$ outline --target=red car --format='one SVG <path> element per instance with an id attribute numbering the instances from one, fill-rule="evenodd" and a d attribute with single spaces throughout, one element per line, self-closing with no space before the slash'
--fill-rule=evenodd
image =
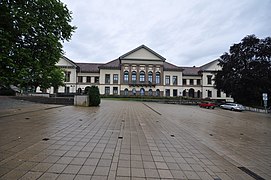
<path id="1" fill-rule="evenodd" d="M 204 108 L 206 108 L 211 109 L 209 108 L 214 109 L 215 107 L 217 105 L 211 102 L 203 102 L 199 104 L 199 107 Z"/>

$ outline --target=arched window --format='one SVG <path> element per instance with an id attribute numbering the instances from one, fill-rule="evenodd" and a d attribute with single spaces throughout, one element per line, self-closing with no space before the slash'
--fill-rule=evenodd
<path id="1" fill-rule="evenodd" d="M 82 93 L 82 89 L 80 88 L 79 87 L 77 92 L 80 94 Z"/>
<path id="2" fill-rule="evenodd" d="M 145 90 L 146 89 L 142 88 L 140 90 L 140 95 L 143 96 L 145 95 Z"/>
<path id="3" fill-rule="evenodd" d="M 156 96 L 160 96 L 160 90 L 158 88 L 156 91 Z"/>
<path id="4" fill-rule="evenodd" d="M 125 96 L 128 96 L 128 90 L 129 89 L 125 88 L 124 93 Z"/>
<path id="5" fill-rule="evenodd" d="M 140 82 L 144 82 L 145 80 L 145 73 L 146 72 L 142 71 L 140 73 Z"/>
<path id="6" fill-rule="evenodd" d="M 153 73 L 151 71 L 149 72 L 148 73 L 148 81 L 151 82 L 152 82 L 153 77 Z"/>
<path id="7" fill-rule="evenodd" d="M 183 94 L 182 92 L 183 96 L 186 96 L 186 90 L 183 90 Z"/>
<path id="8" fill-rule="evenodd" d="M 132 81 L 134 84 L 137 80 L 137 78 L 136 75 L 137 77 L 136 71 L 133 71 L 132 74 Z"/>
<path id="9" fill-rule="evenodd" d="M 129 74 L 127 70 L 126 72 L 125 70 L 123 79 L 125 83 L 128 83 L 129 79 Z"/>
<path id="10" fill-rule="evenodd" d="M 201 97 L 201 93 L 199 89 L 197 92 L 197 97 L 200 98 Z"/>
<path id="11" fill-rule="evenodd" d="M 153 93 L 152 89 L 149 89 L 149 96 L 152 96 L 153 94 Z"/>
<path id="12" fill-rule="evenodd" d="M 195 93 L 193 92 L 195 92 L 193 88 L 191 88 L 190 90 L 189 88 L 188 95 L 188 96 L 194 98 Z"/>
<path id="13" fill-rule="evenodd" d="M 160 72 L 156 72 L 156 84 L 160 84 Z"/>
<path id="14" fill-rule="evenodd" d="M 133 95 L 136 95 L 136 89 L 134 87 L 132 90 Z"/>

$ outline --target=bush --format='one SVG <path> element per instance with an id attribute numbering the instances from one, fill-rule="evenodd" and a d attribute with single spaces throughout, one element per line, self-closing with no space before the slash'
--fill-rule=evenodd
<path id="1" fill-rule="evenodd" d="M 100 97 L 99 88 L 96 86 L 91 86 L 88 91 L 89 99 L 89 106 L 99 106 L 100 102 L 101 102 Z"/>

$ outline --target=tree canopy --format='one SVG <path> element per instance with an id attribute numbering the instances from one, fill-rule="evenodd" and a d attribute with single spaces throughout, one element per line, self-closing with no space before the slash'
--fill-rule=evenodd
<path id="1" fill-rule="evenodd" d="M 215 78 L 215 82 L 216 88 L 221 90 L 230 95 L 238 102 L 247 105 L 262 105 L 262 93 L 268 93 L 270 99 L 271 93 L 271 37 L 269 37 L 262 39 L 257 38 L 255 35 L 250 35 L 243 38 L 240 43 L 231 46 L 229 52 L 224 53 L 219 60 L 219 64 L 223 69 L 217 73 Z"/>
<path id="2" fill-rule="evenodd" d="M 73 32 L 77 28 L 69 24 L 72 20 L 71 13 L 63 3 L 58 0 L 29 0 L 25 1 L 19 0 L 2 0 L 0 3 L 0 40 L 1 44 L 0 55 L 0 84 L 6 86 L 10 85 L 35 87 L 40 86 L 47 86 L 42 82 L 49 83 L 44 81 L 50 71 L 55 70 L 55 66 L 62 54 L 62 42 L 70 40 Z"/>

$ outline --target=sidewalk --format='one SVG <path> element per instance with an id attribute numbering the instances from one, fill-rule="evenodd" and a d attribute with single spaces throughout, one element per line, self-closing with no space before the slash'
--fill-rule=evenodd
<path id="1" fill-rule="evenodd" d="M 103 100 L 100 107 L 84 107 L 64 106 L 60 107 L 32 104 L 21 107 L 24 113 L 13 113 L 8 109 L 1 111 L 0 124 L 0 179 L 115 179 L 204 179 L 208 180 L 219 179 L 228 179 L 249 180 L 253 178 L 241 170 L 234 164 L 215 152 L 196 137 L 179 123 L 175 123 L 159 112 L 159 108 L 151 109 L 152 104 L 146 104 L 139 102 L 131 102 Z M 14 106 L 13 110 L 20 106 Z"/>

